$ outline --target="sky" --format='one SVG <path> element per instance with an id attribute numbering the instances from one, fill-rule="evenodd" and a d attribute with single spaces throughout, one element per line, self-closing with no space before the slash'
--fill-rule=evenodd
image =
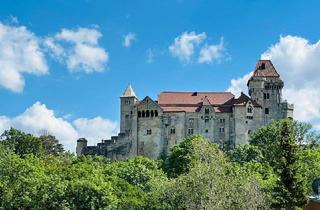
<path id="1" fill-rule="evenodd" d="M 320 131 L 320 69 L 318 63 L 320 59 L 319 1 L 292 1 L 230 0 L 226 1 L 206 0 L 113 0 L 47 0 L 39 1 L 1 0 L 0 16 L 0 132 L 12 127 L 38 135 L 46 131 L 56 136 L 65 146 L 67 150 L 74 151 L 77 138 L 86 137 L 91 145 L 118 133 L 119 126 L 119 98 L 129 83 L 140 99 L 149 96 L 156 100 L 160 91 L 231 91 L 236 95 L 247 90 L 246 83 L 258 59 L 271 59 L 285 84 L 282 97 L 295 104 L 294 119 L 311 123 L 315 130 Z"/>

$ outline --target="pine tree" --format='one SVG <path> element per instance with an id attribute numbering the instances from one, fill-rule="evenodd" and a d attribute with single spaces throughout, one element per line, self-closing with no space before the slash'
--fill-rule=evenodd
<path id="1" fill-rule="evenodd" d="M 298 151 L 299 147 L 296 142 L 294 137 L 295 137 L 292 120 L 287 119 L 282 121 L 281 126 L 279 142 L 279 148 L 278 153 L 279 161 L 276 167 L 276 172 L 279 176 L 279 178 L 277 186 L 274 190 L 274 195 L 275 201 L 273 205 L 275 209 L 280 209 L 293 210 L 298 207 L 302 207 L 306 202 L 306 197 L 303 186 L 303 181 L 299 178 L 298 173 L 298 166 L 299 168 L 298 159 Z"/>

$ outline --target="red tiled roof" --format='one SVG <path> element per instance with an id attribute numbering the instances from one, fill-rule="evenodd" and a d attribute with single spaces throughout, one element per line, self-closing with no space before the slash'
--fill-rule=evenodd
<path id="1" fill-rule="evenodd" d="M 158 102 L 160 106 L 163 105 L 197 105 L 203 102 L 203 100 L 206 96 L 211 105 L 219 105 L 223 104 L 233 98 L 235 98 L 233 94 L 229 92 L 161 92 L 158 98 Z"/>
<path id="2" fill-rule="evenodd" d="M 201 108 L 197 106 L 187 107 L 189 106 L 171 106 L 173 107 L 162 106 L 163 111 L 166 112 L 196 112 Z M 215 112 L 218 113 L 228 113 L 232 112 L 232 108 L 231 106 L 225 107 L 213 107 Z"/>
<path id="3" fill-rule="evenodd" d="M 259 60 L 256 65 L 255 72 L 254 70 L 253 77 L 280 77 L 280 76 L 273 65 L 271 61 L 272 60 Z"/>
<path id="4" fill-rule="evenodd" d="M 202 105 L 210 105 L 214 107 L 215 112 L 231 112 L 231 106 L 226 107 L 222 107 L 223 104 L 226 104 L 234 98 L 233 94 L 229 92 L 161 92 L 158 98 L 158 103 L 162 108 L 164 112 L 197 112 Z"/>

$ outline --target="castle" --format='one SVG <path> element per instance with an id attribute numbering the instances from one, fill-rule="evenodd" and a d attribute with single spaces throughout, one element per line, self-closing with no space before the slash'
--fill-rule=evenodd
<path id="1" fill-rule="evenodd" d="M 253 74 L 247 83 L 249 96 L 243 93 L 237 98 L 231 92 L 161 92 L 156 101 L 147 96 L 143 99 L 139 101 L 130 84 L 120 98 L 121 103 L 120 108 L 120 132 L 117 136 L 113 136 L 108 140 L 103 140 L 95 146 L 88 146 L 86 139 L 82 138 L 77 141 L 77 146 L 76 151 L 78 155 L 85 154 L 94 154 L 103 155 L 112 159 L 124 159 L 139 155 L 143 155 L 155 159 L 159 157 L 163 152 L 168 153 L 172 147 L 187 136 L 195 134 L 200 134 L 211 141 L 217 143 L 222 147 L 232 148 L 236 145 L 248 143 L 249 136 L 258 129 L 274 120 L 293 117 L 293 105 L 283 101 L 281 95 L 284 84 L 270 60 L 258 60 Z"/>

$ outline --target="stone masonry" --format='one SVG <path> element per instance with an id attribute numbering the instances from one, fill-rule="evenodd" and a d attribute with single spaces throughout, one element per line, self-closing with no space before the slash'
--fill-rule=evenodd
<path id="1" fill-rule="evenodd" d="M 282 100 L 281 92 L 284 84 L 270 60 L 259 60 L 256 65 L 254 72 L 247 84 L 248 88 L 249 96 L 243 93 L 237 98 L 231 92 L 161 92 L 156 101 L 147 96 L 143 99 L 139 101 L 130 84 L 126 89 L 124 93 L 120 98 L 120 133 L 108 140 L 103 140 L 95 146 L 88 146 L 86 139 L 82 138 L 77 141 L 77 147 L 76 151 L 78 155 L 85 154 L 92 154 L 103 155 L 112 159 L 124 159 L 141 155 L 156 159 L 163 153 L 168 153 L 172 147 L 189 135 L 200 134 L 211 141 L 217 143 L 222 147 L 232 148 L 239 144 L 246 144 L 251 134 L 261 127 L 275 120 L 289 117 L 293 118 L 293 105 Z"/>

